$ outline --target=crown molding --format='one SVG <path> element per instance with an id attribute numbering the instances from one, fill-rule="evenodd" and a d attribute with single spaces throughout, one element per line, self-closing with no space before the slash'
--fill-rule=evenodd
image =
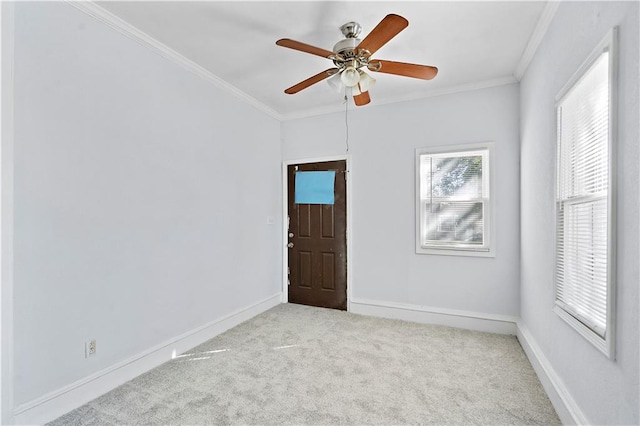
<path id="1" fill-rule="evenodd" d="M 382 100 L 377 100 L 375 105 L 369 105 L 357 108 L 359 110 L 384 105 L 430 98 L 440 96 L 453 94 L 489 88 L 518 83 L 518 80 L 512 75 L 483 81 L 453 86 L 449 86 L 419 93 Z M 339 112 L 344 112 L 345 108 L 342 98 L 340 102 L 333 106 L 323 107 L 287 114 L 282 114 L 282 121 L 286 121 L 305 118 Z"/>
<path id="2" fill-rule="evenodd" d="M 116 30 L 127 37 L 137 42 L 196 75 L 220 88 L 227 91 L 259 110 L 265 113 L 278 121 L 282 121 L 282 116 L 276 111 L 234 86 L 230 84 L 201 66 L 189 59 L 137 28 L 91 1 L 83 1 L 67 0 L 67 3 L 97 20 Z"/>
<path id="3" fill-rule="evenodd" d="M 519 81 L 522 79 L 531 61 L 544 37 L 555 14 L 560 4 L 560 0 L 552 0 L 547 2 L 535 27 L 520 60 L 517 65 L 513 76 Z"/>

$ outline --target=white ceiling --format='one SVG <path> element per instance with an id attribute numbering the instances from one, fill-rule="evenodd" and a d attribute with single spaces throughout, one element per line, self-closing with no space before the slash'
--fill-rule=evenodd
<path id="1" fill-rule="evenodd" d="M 284 119 L 343 109 L 343 98 L 322 81 L 294 95 L 283 94 L 284 89 L 332 66 L 332 61 L 320 57 L 276 46 L 275 41 L 281 38 L 289 38 L 329 50 L 343 37 L 338 27 L 349 21 L 359 22 L 363 29 L 361 38 L 365 37 L 386 14 L 395 13 L 408 18 L 409 26 L 374 54 L 373 58 L 438 66 L 440 72 L 434 80 L 428 81 L 372 72 L 378 83 L 370 90 L 373 105 L 430 96 L 467 87 L 487 87 L 516 80 L 514 74 L 546 6 L 544 1 L 493 2 L 425 1 L 402 2 L 388 1 L 259 2 L 213 1 L 110 2 L 97 3 L 103 8 L 197 64 L 274 111 Z"/>

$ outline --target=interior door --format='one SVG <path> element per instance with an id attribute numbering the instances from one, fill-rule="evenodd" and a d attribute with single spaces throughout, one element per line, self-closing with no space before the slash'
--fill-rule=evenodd
<path id="1" fill-rule="evenodd" d="M 288 214 L 289 218 L 288 237 L 288 252 L 289 279 L 288 301 L 293 303 L 344 310 L 347 308 L 347 261 L 346 236 L 346 160 L 292 165 L 288 165 Z M 334 204 L 298 204 L 295 197 L 296 173 L 309 171 L 335 171 L 334 192 Z"/>

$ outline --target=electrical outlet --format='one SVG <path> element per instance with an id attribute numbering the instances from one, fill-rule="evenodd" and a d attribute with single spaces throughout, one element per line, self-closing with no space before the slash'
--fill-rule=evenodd
<path id="1" fill-rule="evenodd" d="M 93 339 L 86 342 L 85 343 L 85 357 L 87 358 L 96 355 L 97 349 L 96 341 L 97 340 Z"/>

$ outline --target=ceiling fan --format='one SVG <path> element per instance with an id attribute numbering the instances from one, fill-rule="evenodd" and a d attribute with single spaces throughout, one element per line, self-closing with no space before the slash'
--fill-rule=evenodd
<path id="1" fill-rule="evenodd" d="M 364 72 L 364 68 L 374 72 L 379 72 L 427 80 L 433 79 L 439 70 L 435 67 L 431 66 L 372 59 L 371 56 L 379 49 L 409 25 L 405 18 L 395 14 L 388 14 L 362 41 L 358 37 L 361 31 L 361 26 L 356 22 L 349 22 L 339 27 L 345 38 L 334 45 L 333 51 L 327 50 L 286 38 L 276 41 L 277 45 L 327 58 L 333 61 L 335 67 L 323 71 L 285 90 L 286 94 L 294 94 L 306 88 L 327 78 L 330 85 L 339 90 L 350 87 L 355 105 L 360 106 L 370 103 L 369 87 L 375 83 L 375 79 Z"/>

